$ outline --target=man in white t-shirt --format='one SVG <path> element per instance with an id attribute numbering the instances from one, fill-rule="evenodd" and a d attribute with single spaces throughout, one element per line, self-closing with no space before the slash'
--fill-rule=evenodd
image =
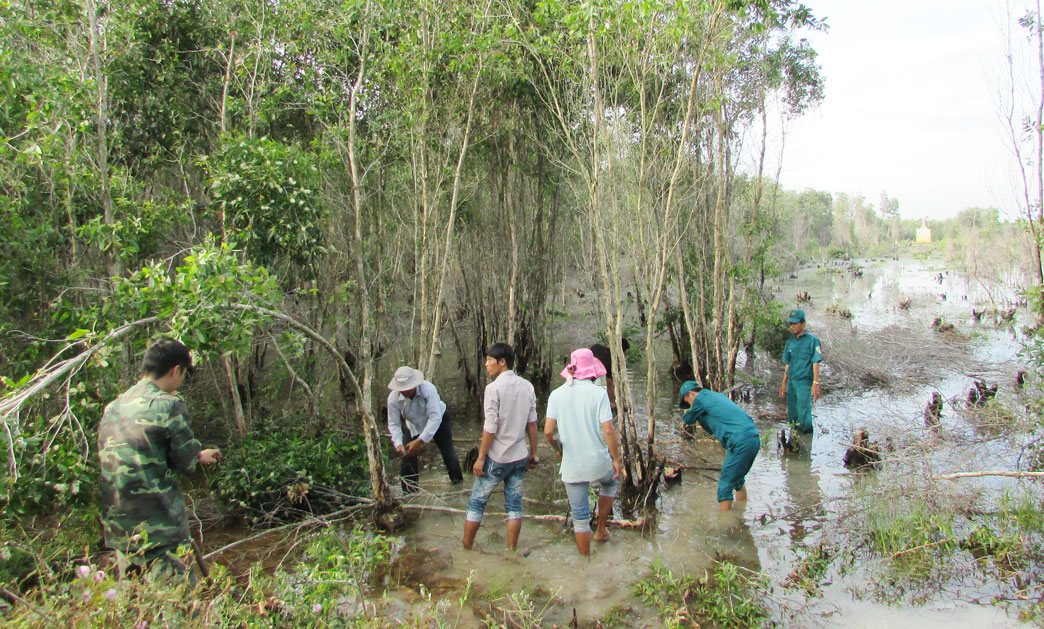
<path id="1" fill-rule="evenodd" d="M 609 538 L 606 526 L 618 488 L 618 480 L 622 467 L 615 428 L 607 392 L 593 381 L 607 373 L 604 367 L 594 356 L 590 349 L 582 348 L 572 352 L 569 365 L 560 373 L 567 382 L 551 393 L 548 402 L 544 431 L 545 437 L 558 453 L 561 462 L 561 475 L 571 507 L 575 539 L 580 555 L 589 555 L 592 536 L 590 525 L 590 506 L 587 491 L 591 483 L 599 483 L 598 518 L 597 529 L 593 537 L 594 541 L 605 542 Z M 561 446 L 554 440 L 557 427 Z"/>
<path id="2" fill-rule="evenodd" d="M 463 539 L 463 547 L 470 550 L 482 521 L 485 507 L 495 487 L 503 480 L 509 551 L 516 549 L 522 522 L 522 485 L 526 470 L 538 465 L 537 451 L 538 439 L 535 391 L 531 383 L 513 372 L 514 349 L 506 343 L 497 343 L 487 348 L 485 362 L 487 373 L 494 380 L 486 386 L 484 394 L 484 420 L 482 437 L 477 458 L 472 470 L 476 478 L 468 504 Z M 530 444 L 527 450 L 526 438 Z"/>

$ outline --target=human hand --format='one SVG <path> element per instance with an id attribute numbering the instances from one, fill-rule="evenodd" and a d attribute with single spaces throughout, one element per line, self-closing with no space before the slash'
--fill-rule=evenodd
<path id="1" fill-rule="evenodd" d="M 214 464 L 219 461 L 222 456 L 220 450 L 216 448 L 201 450 L 198 456 L 199 463 L 206 466 Z"/>
<path id="2" fill-rule="evenodd" d="M 811 393 L 814 400 L 818 400 L 821 396 L 820 385 L 814 382 L 811 388 Z"/>
<path id="3" fill-rule="evenodd" d="M 424 443 L 418 438 L 410 442 L 406 447 L 406 451 L 404 456 L 410 457 L 415 456 L 419 453 Z"/>
<path id="4" fill-rule="evenodd" d="M 779 390 L 779 395 L 782 399 L 786 397 L 786 387 L 785 383 L 780 385 Z"/>
<path id="5" fill-rule="evenodd" d="M 538 466 L 540 462 L 537 456 L 533 455 L 528 456 L 527 469 L 532 469 Z"/>
<path id="6" fill-rule="evenodd" d="M 622 469 L 622 465 L 619 460 L 613 460 L 613 478 L 619 480 Z"/>
<path id="7" fill-rule="evenodd" d="M 476 477 L 480 477 L 484 475 L 484 471 L 485 457 L 480 457 L 476 459 L 476 460 L 472 468 L 472 472 Z"/>
<path id="8" fill-rule="evenodd" d="M 395 446 L 396 451 L 401 457 L 405 457 L 406 455 L 406 450 L 405 446 L 401 445 Z"/>

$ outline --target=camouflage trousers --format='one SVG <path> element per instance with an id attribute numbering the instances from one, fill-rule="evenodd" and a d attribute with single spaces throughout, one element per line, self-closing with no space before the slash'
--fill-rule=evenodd
<path id="1" fill-rule="evenodd" d="M 122 551 L 116 551 L 116 558 L 121 578 L 125 578 L 132 575 L 142 575 L 147 581 L 154 582 L 173 581 L 179 579 L 187 579 L 190 585 L 194 585 L 196 581 L 195 574 L 191 569 L 179 556 L 178 549 L 182 546 L 188 546 L 188 541 L 181 545 L 171 545 L 154 548 L 147 551 L 135 553 L 126 553 Z"/>

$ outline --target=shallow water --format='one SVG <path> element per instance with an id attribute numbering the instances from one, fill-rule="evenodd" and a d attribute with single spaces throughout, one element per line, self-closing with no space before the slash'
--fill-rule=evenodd
<path id="1" fill-rule="evenodd" d="M 940 437 L 966 448 L 978 433 L 957 410 L 975 375 L 1002 384 L 1001 398 L 1010 394 L 1022 338 L 1015 328 L 973 323 L 971 311 L 1015 299 L 1010 287 L 989 287 L 929 260 L 862 260 L 863 276 L 810 265 L 780 285 L 778 300 L 791 307 L 798 292 L 809 291 L 808 330 L 823 340 L 825 396 L 813 407 L 817 431 L 807 456 L 794 458 L 778 455 L 774 438 L 784 424 L 758 418 L 764 445 L 748 477 L 749 503 L 733 512 L 720 515 L 716 505 L 717 471 L 686 470 L 681 484 L 662 491 L 655 528 L 644 534 L 634 530 L 611 529 L 612 540 L 594 546 L 592 558 L 578 557 L 570 531 L 561 523 L 524 521 L 519 553 L 507 553 L 503 517 L 488 514 L 472 552 L 460 549 L 463 514 L 411 510 L 405 548 L 388 583 L 386 595 L 413 602 L 418 591 L 446 600 L 454 609 L 469 577 L 475 589 L 508 611 L 520 605 L 510 595 L 524 588 L 530 594 L 543 626 L 563 625 L 576 615 L 582 626 L 617 610 L 628 626 L 659 626 L 663 623 L 629 591 L 657 559 L 674 572 L 700 576 L 720 557 L 766 575 L 773 585 L 774 606 L 785 610 L 775 619 L 788 626 L 892 627 L 1013 626 L 1019 623 L 996 607 L 957 602 L 955 593 L 945 589 L 921 606 L 889 605 L 856 596 L 874 577 L 871 566 L 841 575 L 831 568 L 821 585 L 822 597 L 805 600 L 803 592 L 779 587 L 809 547 L 820 542 L 847 512 L 843 507 L 860 477 L 843 468 L 844 445 L 858 427 L 867 427 L 875 437 L 889 435 L 899 447 L 912 447 L 929 439 L 921 414 L 933 390 L 948 400 Z M 932 343 L 931 321 L 937 316 L 957 326 L 965 357 L 951 366 L 930 363 L 934 372 L 915 382 L 889 382 L 882 388 L 847 388 L 830 368 L 831 349 L 865 339 L 872 353 L 856 358 L 887 372 L 890 348 L 874 346 L 874 338 L 896 328 L 923 343 Z M 658 453 L 684 465 L 720 465 L 723 450 L 706 434 L 691 442 L 681 439 L 675 383 L 666 375 L 657 383 Z M 542 466 L 526 475 L 527 514 L 567 514 L 566 502 L 552 454 L 541 438 Z M 467 473 L 464 489 L 451 486 L 434 448 L 422 455 L 421 495 L 409 498 L 412 504 L 465 509 L 472 477 Z M 778 357 L 757 357 L 748 373 L 767 382 L 746 409 L 754 418 L 785 416 L 786 406 L 775 393 L 782 375 Z M 463 411 L 463 389 L 447 377 L 436 383 L 451 406 L 462 407 L 455 415 L 454 432 L 461 458 L 480 435 L 478 413 Z M 572 318 L 558 335 L 567 339 L 560 353 L 594 341 L 580 325 L 598 326 L 593 316 Z M 978 452 L 997 468 L 1013 466 L 1012 447 L 987 441 Z M 630 370 L 633 392 L 644 392 L 644 365 L 633 365 Z M 852 310 L 850 321 L 823 312 L 830 303 Z M 502 491 L 495 492 L 486 512 L 503 512 Z M 917 371 L 919 351 L 912 352 L 901 369 Z M 1005 487 L 1013 483 L 994 479 L 979 483 L 987 487 Z M 638 397 L 638 425 L 644 425 L 644 398 Z M 967 600 L 992 593 L 964 591 L 960 598 Z M 460 622 L 464 627 L 479 620 L 466 611 Z M 391 461 L 388 474 L 397 473 L 398 463 Z M 898 307 L 905 298 L 911 300 L 908 309 Z"/>

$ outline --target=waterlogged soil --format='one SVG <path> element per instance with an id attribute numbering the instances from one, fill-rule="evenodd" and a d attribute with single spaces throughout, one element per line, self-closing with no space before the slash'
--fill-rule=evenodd
<path id="1" fill-rule="evenodd" d="M 779 284 L 777 298 L 782 304 L 807 310 L 808 330 L 822 340 L 825 360 L 822 372 L 824 395 L 814 406 L 815 436 L 804 441 L 804 455 L 781 456 L 774 437 L 785 426 L 786 407 L 776 393 L 781 377 L 779 356 L 759 356 L 744 367 L 741 377 L 754 397 L 741 403 L 756 421 L 764 444 L 747 479 L 749 502 L 730 513 L 719 514 L 715 496 L 718 473 L 712 469 L 724 458 L 721 447 L 705 433 L 687 440 L 681 432 L 676 383 L 666 374 L 670 347 L 656 349 L 663 376 L 656 383 L 657 452 L 686 467 L 681 483 L 661 491 L 658 515 L 645 530 L 610 528 L 611 540 L 595 546 L 589 559 L 578 556 L 571 532 L 562 521 L 524 521 L 518 552 L 507 552 L 501 490 L 494 493 L 473 551 L 462 550 L 460 540 L 472 476 L 467 472 L 464 486 L 452 486 L 434 448 L 422 455 L 421 491 L 406 503 L 431 510 L 410 509 L 395 564 L 373 596 L 384 601 L 383 616 L 389 625 L 418 622 L 436 609 L 446 625 L 471 626 L 490 620 L 527 625 L 564 626 L 575 617 L 581 625 L 662 626 L 663 621 L 631 592 L 656 561 L 675 573 L 701 577 L 721 558 L 766 576 L 772 587 L 762 600 L 783 626 L 902 627 L 1017 626 L 1017 618 L 988 603 L 994 592 L 988 579 L 958 579 L 934 583 L 912 603 L 909 593 L 881 588 L 879 561 L 835 562 L 814 581 L 815 596 L 786 584 L 797 566 L 818 546 L 843 550 L 845 532 L 853 527 L 852 496 L 865 476 L 845 469 L 841 459 L 857 428 L 867 428 L 875 440 L 887 439 L 899 450 L 926 445 L 936 470 L 1014 469 L 1017 452 L 1010 442 L 983 439 L 984 429 L 959 410 L 975 378 L 1000 385 L 999 399 L 1012 398 L 1022 339 L 1017 326 L 995 323 L 991 315 L 975 323 L 971 310 L 1010 308 L 1018 278 L 991 284 L 945 268 L 933 260 L 858 260 L 862 275 L 853 275 L 848 262 L 807 266 Z M 566 516 L 569 511 L 552 453 L 541 439 L 541 466 L 525 476 L 525 513 Z M 452 374 L 456 359 L 446 354 L 432 378 L 455 413 L 454 433 L 460 458 L 478 441 L 481 426 L 477 411 L 467 411 L 463 386 Z M 559 322 L 556 349 L 564 359 L 572 348 L 596 342 L 599 301 L 589 293 L 572 315 Z M 923 409 L 933 391 L 946 399 L 942 430 L 933 437 L 923 425 Z M 645 361 L 629 366 L 634 392 L 644 392 Z M 990 491 L 1011 487 L 1015 481 L 997 478 L 972 482 Z M 956 327 L 942 335 L 931 326 L 937 316 Z M 638 426 L 646 424 L 643 394 L 637 401 Z M 397 489 L 397 460 L 388 464 L 389 482 Z M 831 305 L 851 311 L 850 320 L 826 312 Z M 798 304 L 795 295 L 807 292 L 811 302 Z M 953 462 L 953 450 L 964 453 Z"/>

